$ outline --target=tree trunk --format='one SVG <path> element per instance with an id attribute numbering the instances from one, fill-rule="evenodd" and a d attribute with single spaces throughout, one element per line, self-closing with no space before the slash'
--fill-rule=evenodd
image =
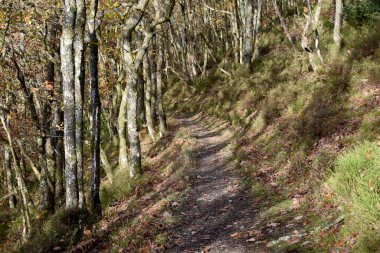
<path id="1" fill-rule="evenodd" d="M 146 123 L 145 104 L 145 86 L 143 72 L 143 68 L 141 65 L 137 70 L 137 75 L 138 81 L 137 79 L 138 93 L 138 122 L 139 130 L 141 130 L 142 126 Z"/>
<path id="2" fill-rule="evenodd" d="M 83 171 L 83 111 L 84 89 L 85 74 L 84 61 L 84 34 L 86 15 L 85 4 L 84 0 L 75 0 L 76 4 L 76 11 L 74 43 L 74 63 L 75 95 L 75 138 L 77 166 L 78 195 L 78 206 L 81 210 L 84 206 L 85 198 L 84 194 Z"/>
<path id="3" fill-rule="evenodd" d="M 319 44 L 319 37 L 318 28 L 319 18 L 321 10 L 321 0 L 318 0 L 316 8 L 314 15 L 311 8 L 310 1 L 308 0 L 309 11 L 309 15 L 305 15 L 306 23 L 302 35 L 301 45 L 303 49 L 307 52 L 309 57 L 309 61 L 313 71 L 316 71 L 321 63 L 323 64 L 323 59 L 320 51 Z"/>
<path id="4" fill-rule="evenodd" d="M 3 163 L 4 168 L 4 172 L 5 172 L 8 197 L 9 203 L 9 207 L 10 209 L 14 209 L 16 205 L 16 200 L 15 191 L 12 178 L 11 165 L 10 155 L 10 151 L 9 147 L 5 146 L 4 149 L 4 165 Z"/>
<path id="5" fill-rule="evenodd" d="M 260 54 L 259 49 L 259 32 L 261 24 L 262 6 L 262 1 L 264 0 L 257 0 L 257 5 L 255 22 L 254 31 L 254 59 L 256 59 L 258 58 Z"/>
<path id="6" fill-rule="evenodd" d="M 151 102 L 152 94 L 152 81 L 151 70 L 151 66 L 148 53 L 144 57 L 143 65 L 145 84 L 145 99 L 144 104 L 145 102 L 145 108 L 146 122 L 149 134 L 152 140 L 155 140 L 155 132 L 153 122 L 152 107 L 152 100 Z"/>
<path id="7" fill-rule="evenodd" d="M 164 53 L 163 42 L 161 36 L 157 38 L 157 49 L 158 53 L 157 64 L 157 71 L 156 75 L 157 81 L 157 108 L 159 123 L 159 127 L 160 135 L 162 138 L 165 133 L 166 133 L 167 129 L 166 117 L 163 102 L 163 76 L 162 71 L 163 73 L 164 57 Z M 205 51 L 207 55 L 207 51 L 205 50 Z"/>
<path id="8" fill-rule="evenodd" d="M 56 60 L 55 65 L 55 76 L 54 93 L 57 94 L 54 98 L 52 103 L 53 113 L 53 118 L 51 128 L 52 143 L 54 149 L 55 157 L 55 188 L 55 202 L 58 208 L 61 203 L 64 196 L 64 190 L 65 192 L 64 183 L 64 162 L 63 139 L 63 133 L 62 129 L 63 125 L 63 112 L 61 107 L 62 101 L 60 94 L 62 94 L 62 75 L 61 70 L 60 51 L 60 47 L 58 42 L 55 49 L 55 54 Z"/>
<path id="9" fill-rule="evenodd" d="M 61 42 L 61 63 L 64 105 L 64 139 L 65 167 L 66 189 L 66 209 L 78 208 L 78 189 L 77 168 L 76 145 L 75 102 L 75 91 L 74 68 L 74 60 L 73 47 L 74 37 L 75 15 L 75 2 L 72 0 L 65 0 L 65 5 L 63 11 L 63 16 Z"/>
<path id="10" fill-rule="evenodd" d="M 140 140 L 137 122 L 137 71 L 136 66 L 131 57 L 132 31 L 131 31 L 123 35 L 123 41 L 122 45 L 124 54 L 124 68 L 126 72 L 126 76 L 128 77 L 126 84 L 126 94 L 123 94 L 123 100 L 125 96 L 127 106 L 127 128 L 130 151 L 130 156 L 129 173 L 130 177 L 134 178 L 141 173 L 141 153 Z M 145 113 L 150 112 L 150 106 L 146 106 L 147 109 Z"/>
<path id="11" fill-rule="evenodd" d="M 244 67 L 245 69 L 249 74 L 252 70 L 252 59 L 253 39 L 252 29 L 253 21 L 253 10 L 252 1 L 250 0 L 245 0 L 244 17 L 245 22 L 244 23 Z"/>
<path id="12" fill-rule="evenodd" d="M 334 29 L 333 38 L 335 43 L 338 48 L 338 50 L 341 46 L 341 38 L 340 34 L 342 19 L 343 9 L 343 5 L 342 0 L 336 0 L 335 3 L 335 12 Z"/>
<path id="13" fill-rule="evenodd" d="M 151 107 L 152 123 L 155 128 L 157 124 L 157 109 L 156 111 L 157 103 L 156 99 L 157 93 L 157 79 L 156 74 L 157 69 L 156 66 L 155 57 L 152 55 L 150 62 L 151 70 L 151 88 Z"/>
<path id="14" fill-rule="evenodd" d="M 91 209 L 93 213 L 100 215 L 101 213 L 101 208 L 99 192 L 100 188 L 100 138 L 101 116 L 100 118 L 101 110 L 101 103 L 99 94 L 98 65 L 98 43 L 97 34 L 96 17 L 98 6 L 98 0 L 92 0 L 91 3 L 89 21 L 89 34 L 90 40 L 89 47 L 90 51 L 89 68 L 90 75 L 91 105 L 92 130 L 91 133 L 91 176 Z"/>
<path id="15" fill-rule="evenodd" d="M 127 88 L 125 88 L 122 93 L 118 117 L 118 126 L 119 148 L 119 169 L 123 171 L 127 170 L 129 165 L 128 158 L 127 144 L 126 133 L 126 128 L 127 106 Z"/>
<path id="16" fill-rule="evenodd" d="M 295 50 L 296 50 L 296 48 L 294 44 L 293 40 L 290 34 L 286 24 L 283 18 L 279 8 L 276 0 L 272 0 L 272 1 L 276 14 L 278 17 L 280 21 L 281 27 L 282 27 L 287 38 L 290 43 Z"/>
<path id="17" fill-rule="evenodd" d="M 44 166 L 46 166 L 46 171 L 42 170 L 44 177 L 44 187 L 42 188 L 47 188 L 45 194 L 44 192 L 45 204 L 49 211 L 53 212 L 55 207 L 54 200 L 55 191 L 54 187 L 55 165 L 55 157 L 53 145 L 52 132 L 51 126 L 52 124 L 52 106 L 54 102 L 53 95 L 54 97 L 54 93 L 53 89 L 48 89 L 46 93 L 47 97 L 47 101 L 45 102 L 43 116 L 43 134 L 45 139 L 43 149 L 45 153 L 45 161 Z M 47 68 L 47 73 L 45 85 L 54 87 L 55 83 L 55 63 L 49 60 Z M 50 28 L 50 41 L 54 46 L 54 41 L 57 35 L 55 27 Z M 54 59 L 54 50 L 51 56 Z"/>

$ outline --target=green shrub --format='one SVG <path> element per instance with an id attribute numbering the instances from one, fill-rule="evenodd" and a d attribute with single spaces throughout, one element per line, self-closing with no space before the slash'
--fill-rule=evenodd
<path id="1" fill-rule="evenodd" d="M 370 22 L 370 23 L 374 23 L 378 21 L 380 17 L 380 2 L 377 0 L 353 0 L 346 4 L 345 9 L 345 19 L 350 23 L 354 25 L 359 25 Z"/>
<path id="2" fill-rule="evenodd" d="M 380 215 L 380 148 L 376 143 L 370 142 L 365 142 L 359 145 L 338 157 L 335 166 L 335 170 L 328 182 L 329 186 L 335 194 L 338 201 L 344 208 L 343 210 L 347 215 L 347 221 L 348 229 L 353 233 L 371 233 L 379 229 Z"/>
<path id="3" fill-rule="evenodd" d="M 352 39 L 352 58 L 356 60 L 364 58 L 375 54 L 376 52 L 380 47 L 380 24 L 376 24 L 373 28 L 366 29 Z"/>

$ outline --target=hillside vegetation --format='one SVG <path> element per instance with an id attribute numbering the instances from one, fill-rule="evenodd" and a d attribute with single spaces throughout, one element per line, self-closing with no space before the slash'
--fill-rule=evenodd
<path id="1" fill-rule="evenodd" d="M 312 230 L 344 217 L 344 222 L 331 231 L 314 236 L 320 246 L 314 250 L 310 249 L 304 252 L 327 252 L 333 248 L 340 249 L 352 249 L 356 252 L 377 252 L 379 248 L 378 234 L 380 229 L 378 225 L 380 210 L 379 174 L 378 165 L 380 89 L 380 25 L 370 25 L 356 29 L 351 26 L 346 27 L 344 45 L 338 53 L 328 49 L 334 47 L 328 39 L 322 41 L 325 63 L 316 73 L 307 68 L 308 60 L 305 55 L 296 54 L 283 48 L 283 43 L 288 43 L 282 36 L 271 33 L 272 27 L 262 28 L 266 31 L 261 38 L 263 55 L 253 62 L 254 68 L 252 75 L 246 75 L 241 67 L 231 65 L 227 59 L 223 60 L 218 65 L 210 67 L 208 76 L 191 86 L 178 84 L 178 79 L 172 79 L 166 96 L 170 97 L 168 107 L 175 111 L 200 112 L 218 117 L 229 122 L 238 129 L 234 143 L 234 151 L 239 170 L 251 186 L 253 192 L 268 201 L 268 210 L 279 207 L 272 215 L 272 219 L 290 219 L 285 215 L 278 217 L 284 209 L 291 208 L 294 202 L 300 202 L 300 213 L 305 216 L 305 224 Z M 323 35 L 327 38 L 331 31 L 327 23 Z M 229 75 L 222 71 L 228 69 Z"/>
<path id="2" fill-rule="evenodd" d="M 0 252 L 76 252 L 261 253 L 369 253 L 380 252 L 380 2 L 376 0 L 222 0 L 138 0 L 134 1 L 112 0 L 2 0 L 0 4 L 0 203 Z"/>

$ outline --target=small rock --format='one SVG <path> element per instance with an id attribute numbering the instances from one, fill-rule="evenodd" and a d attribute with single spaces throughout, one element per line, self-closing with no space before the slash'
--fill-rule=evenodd
<path id="1" fill-rule="evenodd" d="M 254 238 L 250 238 L 245 241 L 247 242 L 255 242 L 257 240 Z"/>
<path id="2" fill-rule="evenodd" d="M 161 215 L 165 218 L 170 218 L 173 216 L 167 211 L 166 211 Z"/>

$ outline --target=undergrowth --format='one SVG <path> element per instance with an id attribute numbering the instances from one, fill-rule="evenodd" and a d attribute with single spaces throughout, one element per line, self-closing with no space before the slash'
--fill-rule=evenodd
<path id="1" fill-rule="evenodd" d="M 363 253 L 365 248 L 367 252 L 374 252 L 373 245 L 379 246 L 380 241 L 377 236 L 380 232 L 380 178 L 380 172 L 379 168 L 380 164 L 380 148 L 377 143 L 371 142 L 365 142 L 346 152 L 338 158 L 331 177 L 328 182 L 330 187 L 336 198 L 343 207 L 343 211 L 348 217 L 345 230 L 360 234 L 359 247 Z"/>

